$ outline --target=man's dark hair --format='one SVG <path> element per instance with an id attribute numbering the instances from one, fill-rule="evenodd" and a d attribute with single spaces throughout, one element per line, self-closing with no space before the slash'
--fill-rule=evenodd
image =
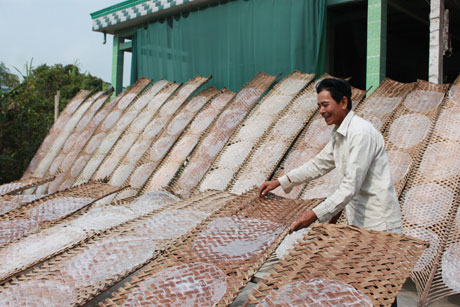
<path id="1" fill-rule="evenodd" d="M 348 111 L 352 109 L 351 93 L 351 87 L 347 80 L 340 79 L 330 78 L 326 78 L 318 82 L 316 86 L 316 92 L 319 94 L 321 91 L 326 90 L 330 93 L 331 97 L 339 104 L 343 97 L 346 97 L 348 101 L 347 107 Z"/>

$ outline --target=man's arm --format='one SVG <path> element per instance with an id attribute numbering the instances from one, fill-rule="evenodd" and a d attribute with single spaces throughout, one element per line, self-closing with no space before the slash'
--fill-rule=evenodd
<path id="1" fill-rule="evenodd" d="M 289 193 L 293 187 L 299 184 L 307 182 L 326 174 L 335 167 L 333 152 L 332 141 L 329 141 L 320 153 L 319 153 L 312 159 L 306 163 L 299 167 L 291 171 L 287 174 L 279 178 L 278 179 L 281 186 L 286 193 Z"/>
<path id="2" fill-rule="evenodd" d="M 267 193 L 281 185 L 283 189 L 286 193 L 289 193 L 295 185 L 311 180 L 325 174 L 334 168 L 335 166 L 334 162 L 331 142 L 329 142 L 322 151 L 311 160 L 299 167 L 291 171 L 286 175 L 282 176 L 277 179 L 269 181 L 265 181 L 259 188 L 259 197 L 266 195 Z"/>
<path id="3" fill-rule="evenodd" d="M 313 210 L 320 222 L 325 222 L 331 219 L 343 209 L 347 203 L 349 203 L 356 193 L 360 190 L 375 155 L 375 144 L 372 140 L 372 136 L 368 134 L 363 133 L 352 136 L 350 143 L 350 147 L 349 158 L 346 165 L 344 165 L 345 173 L 343 178 L 339 185 L 339 188 L 329 197 L 315 208 Z"/>

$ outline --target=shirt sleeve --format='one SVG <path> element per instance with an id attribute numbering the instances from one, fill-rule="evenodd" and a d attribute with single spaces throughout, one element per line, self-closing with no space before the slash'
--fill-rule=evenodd
<path id="1" fill-rule="evenodd" d="M 289 193 L 293 187 L 299 184 L 310 181 L 327 173 L 335 167 L 333 155 L 332 140 L 327 143 L 327 144 L 320 153 L 319 153 L 312 159 L 298 168 L 291 170 L 288 174 L 278 178 L 279 182 L 285 193 Z"/>
<path id="2" fill-rule="evenodd" d="M 362 133 L 351 137 L 349 150 L 349 156 L 348 160 L 344 166 L 344 176 L 339 185 L 339 188 L 328 198 L 313 209 L 314 212 L 318 218 L 319 222 L 325 222 L 329 220 L 344 208 L 347 203 L 349 203 L 356 193 L 360 190 L 374 157 L 375 145 L 370 134 Z"/>

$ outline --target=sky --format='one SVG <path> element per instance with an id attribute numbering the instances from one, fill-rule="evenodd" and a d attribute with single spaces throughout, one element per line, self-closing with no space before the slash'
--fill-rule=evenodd
<path id="1" fill-rule="evenodd" d="M 113 36 L 108 34 L 106 45 L 103 44 L 103 34 L 92 30 L 92 21 L 90 13 L 121 2 L 124 0 L 0 0 L 0 62 L 4 62 L 11 72 L 19 75 L 13 67 L 18 68 L 21 72 L 25 73 L 24 65 L 32 60 L 33 68 L 43 64 L 51 65 L 58 64 L 78 64 L 82 72 L 87 72 L 106 81 L 111 83 L 112 51 Z M 123 83 L 128 86 L 130 79 L 130 64 L 131 58 L 130 53 L 125 53 L 125 59 Z"/>

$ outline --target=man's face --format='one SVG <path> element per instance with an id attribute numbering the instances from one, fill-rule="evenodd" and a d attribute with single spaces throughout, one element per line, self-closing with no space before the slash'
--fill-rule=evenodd
<path id="1" fill-rule="evenodd" d="M 340 102 L 335 101 L 331 96 L 329 90 L 323 90 L 318 94 L 317 98 L 321 116 L 325 119 L 327 125 L 335 124 L 338 128 L 348 113 L 347 104 L 347 100 L 344 96 Z"/>

